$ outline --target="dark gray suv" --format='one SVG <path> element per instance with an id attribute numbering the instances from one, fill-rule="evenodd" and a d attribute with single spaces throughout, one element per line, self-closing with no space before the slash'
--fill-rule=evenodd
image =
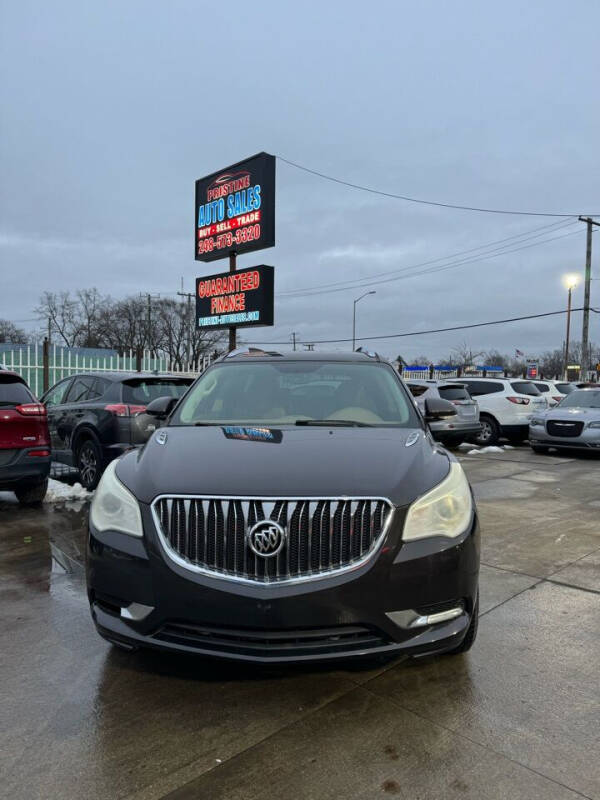
<path id="1" fill-rule="evenodd" d="M 87 578 L 92 617 L 101 636 L 126 649 L 148 647 L 256 662 L 310 661 L 393 654 L 458 653 L 469 649 L 476 636 L 478 611 L 479 534 L 475 503 L 461 464 L 433 441 L 424 419 L 393 367 L 374 354 L 282 354 L 251 351 L 223 358 L 203 373 L 173 410 L 174 397 L 157 398 L 145 411 L 165 421 L 144 446 L 109 464 L 95 493 L 90 512 Z M 425 415 L 431 421 L 456 414 L 455 405 L 434 397 L 425 403 Z"/>
<path id="2" fill-rule="evenodd" d="M 472 398 L 464 385 L 458 381 L 416 380 L 411 380 L 406 382 L 420 409 L 424 413 L 426 399 L 439 398 L 452 402 L 456 407 L 457 416 L 430 422 L 429 427 L 435 439 L 448 446 L 455 446 L 479 434 L 481 430 L 481 424 L 479 418 L 479 407 L 477 401 Z"/>

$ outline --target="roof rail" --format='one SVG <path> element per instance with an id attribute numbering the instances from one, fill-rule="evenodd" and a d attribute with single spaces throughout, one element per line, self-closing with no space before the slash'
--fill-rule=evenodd
<path id="1" fill-rule="evenodd" d="M 241 347 L 230 352 L 223 357 L 226 359 L 231 357 L 244 356 L 268 356 L 281 357 L 282 353 L 275 351 L 265 351 L 259 348 L 253 347 Z"/>
<path id="2" fill-rule="evenodd" d="M 379 355 L 376 351 L 372 351 L 364 349 L 361 345 L 360 347 L 356 348 L 355 352 L 361 353 L 371 358 L 375 358 L 377 361 L 381 361 L 381 359 Z"/>

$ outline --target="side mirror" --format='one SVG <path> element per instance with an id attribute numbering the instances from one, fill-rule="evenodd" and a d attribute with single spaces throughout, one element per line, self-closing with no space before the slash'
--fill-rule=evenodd
<path id="1" fill-rule="evenodd" d="M 458 415 L 455 406 L 449 401 L 439 398 L 430 398 L 425 400 L 425 410 L 424 415 L 427 422 L 437 421 L 449 418 Z"/>
<path id="2" fill-rule="evenodd" d="M 163 420 L 167 418 L 177 402 L 178 398 L 170 396 L 162 396 L 151 401 L 146 408 L 145 413 L 159 420 Z"/>

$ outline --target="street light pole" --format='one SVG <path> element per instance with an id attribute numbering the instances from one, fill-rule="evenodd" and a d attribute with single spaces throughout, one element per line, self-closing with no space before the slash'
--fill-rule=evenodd
<path id="1" fill-rule="evenodd" d="M 565 358 L 564 376 L 565 380 L 568 380 L 568 366 L 569 356 L 570 334 L 571 301 L 572 295 L 572 289 L 570 286 L 568 289 L 568 299 L 567 322 L 566 335 Z"/>
<path id="2" fill-rule="evenodd" d="M 360 300 L 369 295 L 373 295 L 377 291 L 373 290 L 362 295 L 358 298 L 353 301 L 353 324 L 352 347 L 352 351 L 355 352 L 355 343 L 356 335 L 355 337 L 356 325 L 356 305 Z"/>
<path id="3" fill-rule="evenodd" d="M 568 290 L 567 326 L 566 329 L 565 355 L 564 372 L 564 379 L 568 381 L 568 368 L 570 339 L 570 324 L 572 301 L 572 290 L 577 286 L 578 280 L 578 275 L 567 275 L 564 279 L 565 286 Z"/>

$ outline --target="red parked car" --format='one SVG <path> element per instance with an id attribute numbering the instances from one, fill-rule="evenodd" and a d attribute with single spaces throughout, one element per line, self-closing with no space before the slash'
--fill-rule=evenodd
<path id="1" fill-rule="evenodd" d="M 50 440 L 45 406 L 38 402 L 21 376 L 5 369 L 0 369 L 0 490 L 13 491 L 22 505 L 34 505 L 42 502 L 47 490 L 51 461 Z"/>

